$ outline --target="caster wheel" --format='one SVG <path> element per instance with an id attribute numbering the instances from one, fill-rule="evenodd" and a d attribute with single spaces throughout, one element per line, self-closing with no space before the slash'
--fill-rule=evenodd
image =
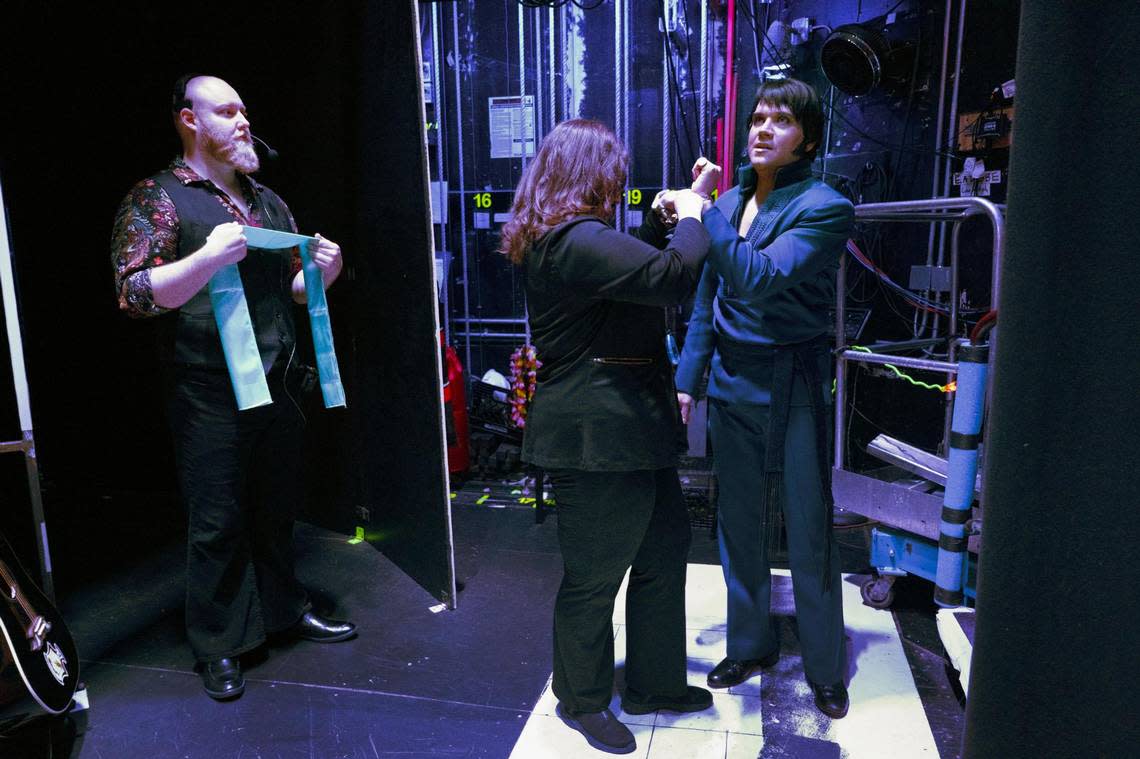
<path id="1" fill-rule="evenodd" d="M 887 609 L 892 605 L 895 595 L 893 586 L 894 582 L 894 577 L 876 576 L 864 582 L 860 589 L 862 599 L 867 606 L 878 609 Z"/>

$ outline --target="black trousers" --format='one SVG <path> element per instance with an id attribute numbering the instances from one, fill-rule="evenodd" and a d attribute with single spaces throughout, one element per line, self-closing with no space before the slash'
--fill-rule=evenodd
<path id="1" fill-rule="evenodd" d="M 690 529 L 676 468 L 625 472 L 548 470 L 555 491 L 559 538 L 565 573 L 555 602 L 553 692 L 571 712 L 598 712 L 608 707 L 614 688 L 614 658 L 612 616 L 616 596 L 627 569 L 632 568 L 626 598 L 627 650 L 625 677 L 628 689 L 640 695 L 680 696 L 686 692 L 684 592 Z"/>
<path id="2" fill-rule="evenodd" d="M 287 393 L 284 372 L 272 371 L 268 377 L 274 404 L 238 412 L 227 372 L 177 367 L 168 374 L 168 412 L 174 439 L 180 486 L 189 517 L 187 571 L 186 623 L 188 639 L 198 662 L 243 654 L 264 642 L 266 634 L 289 628 L 309 607 L 306 592 L 294 576 L 293 527 L 299 504 L 303 424 L 297 388 Z"/>

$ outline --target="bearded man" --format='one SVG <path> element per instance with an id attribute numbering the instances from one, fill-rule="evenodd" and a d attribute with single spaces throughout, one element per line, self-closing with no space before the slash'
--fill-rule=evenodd
<path id="1" fill-rule="evenodd" d="M 136 184 L 121 204 L 113 227 L 112 258 L 120 308 L 133 317 L 156 317 L 166 405 L 174 440 L 180 488 L 189 517 L 186 616 L 187 633 L 207 694 L 218 700 L 237 698 L 245 689 L 238 656 L 261 645 L 269 634 L 281 633 L 321 642 L 343 641 L 356 633 L 354 624 L 321 618 L 312 611 L 306 592 L 294 576 L 292 534 L 301 488 L 303 416 L 297 402 L 306 373 L 296 361 L 293 304 L 307 302 L 298 249 L 248 251 L 242 225 L 296 232 L 290 209 L 276 194 L 250 177 L 259 167 L 244 103 L 231 85 L 216 77 L 191 74 L 178 79 L 173 90 L 172 112 L 183 150 L 167 169 Z M 239 411 L 207 285 L 216 271 L 237 263 L 272 403 Z M 310 251 L 327 288 L 342 271 L 339 245 L 320 236 Z"/>

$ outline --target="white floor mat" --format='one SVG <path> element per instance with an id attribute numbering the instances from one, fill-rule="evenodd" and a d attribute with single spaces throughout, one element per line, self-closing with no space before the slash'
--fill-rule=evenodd
<path id="1" fill-rule="evenodd" d="M 913 680 L 891 612 L 863 606 L 856 578 L 843 577 L 845 626 L 848 633 L 850 713 L 842 720 L 830 720 L 815 709 L 803 672 L 792 620 L 794 613 L 789 572 L 773 570 L 773 612 L 782 618 L 781 662 L 772 670 L 728 691 L 715 691 L 712 709 L 692 714 L 625 715 L 620 709 L 620 698 L 616 693 L 610 707 L 633 731 L 639 747 L 631 756 L 652 759 L 754 759 L 758 757 L 881 759 L 938 758 L 938 751 Z M 689 683 L 703 686 L 707 673 L 725 654 L 726 603 L 723 577 L 719 566 L 690 564 L 686 593 Z M 512 759 L 567 758 L 609 756 L 590 747 L 578 733 L 565 726 L 555 714 L 555 700 L 548 681 L 511 754 Z M 625 660 L 624 584 L 615 606 L 615 654 L 619 669 Z M 620 668 L 618 689 L 622 689 Z"/>

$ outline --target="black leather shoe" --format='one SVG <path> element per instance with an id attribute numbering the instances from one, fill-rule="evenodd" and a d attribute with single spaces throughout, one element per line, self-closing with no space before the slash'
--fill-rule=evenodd
<path id="1" fill-rule="evenodd" d="M 213 699 L 221 701 L 237 698 L 244 692 L 245 683 L 238 660 L 234 658 L 224 658 L 208 662 L 203 665 L 200 673 L 206 693 Z"/>
<path id="2" fill-rule="evenodd" d="M 556 708 L 557 715 L 565 724 L 582 734 L 591 746 L 601 751 L 616 754 L 625 754 L 633 752 L 636 748 L 635 738 L 632 733 L 608 708 L 596 713 L 570 713 L 560 702 Z"/>
<path id="3" fill-rule="evenodd" d="M 678 697 L 642 696 L 627 688 L 622 698 L 621 705 L 624 713 L 639 715 L 661 710 L 683 713 L 700 711 L 709 708 L 712 704 L 712 695 L 708 690 L 694 686 L 688 686 L 685 694 Z"/>
<path id="4" fill-rule="evenodd" d="M 814 695 L 814 703 L 821 712 L 834 719 L 843 718 L 848 713 L 849 699 L 847 691 L 843 683 L 839 682 L 831 685 L 821 685 L 810 682 Z"/>
<path id="5" fill-rule="evenodd" d="M 779 659 L 779 651 L 777 650 L 767 656 L 760 659 L 749 659 L 741 660 L 726 658 L 719 663 L 707 676 L 707 685 L 712 688 L 726 688 L 741 684 L 748 679 L 760 669 L 769 668 L 775 665 Z"/>
<path id="6" fill-rule="evenodd" d="M 343 641 L 356 635 L 356 625 L 350 622 L 333 620 L 324 618 L 310 611 L 305 613 L 288 631 L 292 636 L 315 642 L 327 643 Z"/>

